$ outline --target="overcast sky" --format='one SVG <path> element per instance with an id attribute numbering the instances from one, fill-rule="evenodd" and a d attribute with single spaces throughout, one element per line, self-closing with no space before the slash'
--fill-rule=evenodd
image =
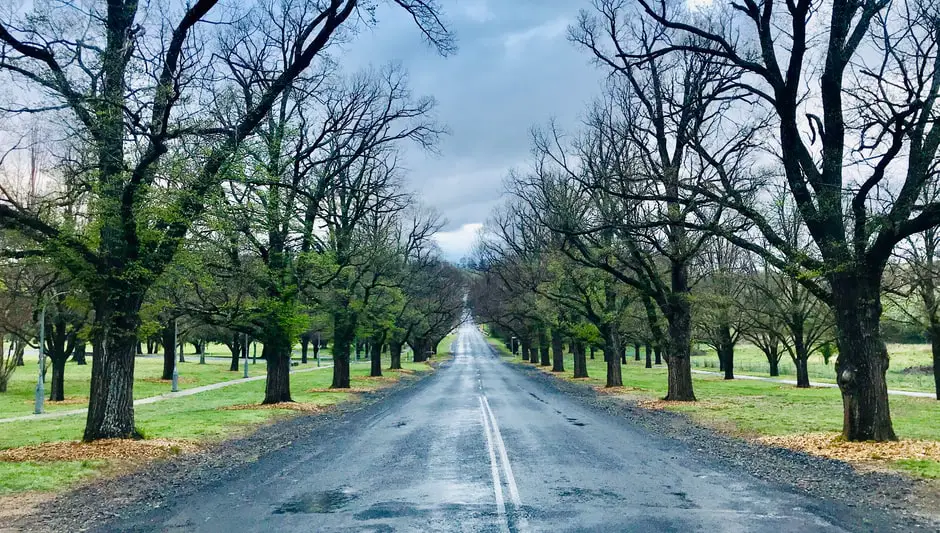
<path id="1" fill-rule="evenodd" d="M 458 38 L 458 53 L 443 59 L 422 41 L 420 33 L 399 8 L 378 11 L 379 25 L 358 37 L 348 50 L 352 64 L 372 64 L 378 66 L 392 61 L 401 63 L 409 73 L 415 95 L 431 95 L 438 101 L 437 117 L 451 132 L 441 142 L 438 155 L 409 150 L 405 158 L 409 186 L 418 192 L 425 203 L 440 210 L 449 222 L 437 238 L 446 258 L 456 261 L 467 254 L 477 230 L 500 200 L 503 180 L 510 168 L 524 165 L 529 155 L 529 129 L 554 118 L 563 126 L 575 126 L 587 104 L 599 91 L 602 73 L 590 64 L 589 56 L 567 40 L 567 29 L 587 2 L 582 0 L 444 0 L 446 19 Z"/>

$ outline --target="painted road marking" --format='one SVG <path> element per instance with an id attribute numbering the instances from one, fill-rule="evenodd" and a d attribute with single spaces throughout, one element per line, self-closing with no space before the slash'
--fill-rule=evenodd
<path id="1" fill-rule="evenodd" d="M 493 440 L 486 410 L 484 406 L 482 397 L 479 397 L 480 401 L 481 417 L 484 429 L 490 461 L 493 484 L 497 508 L 497 513 L 501 532 L 505 533 L 509 533 L 508 521 L 502 489 Z"/>
<path id="2" fill-rule="evenodd" d="M 508 454 L 495 416 L 485 395 L 480 396 L 481 407 L 483 408 L 485 421 L 489 420 L 489 426 L 485 427 L 485 431 L 491 431 L 493 435 L 492 439 L 495 443 L 496 448 L 500 459 L 507 484 L 511 502 L 516 510 L 516 521 L 517 531 L 526 532 L 529 530 L 527 521 L 522 510 L 522 504 L 517 485 L 508 456 Z"/>

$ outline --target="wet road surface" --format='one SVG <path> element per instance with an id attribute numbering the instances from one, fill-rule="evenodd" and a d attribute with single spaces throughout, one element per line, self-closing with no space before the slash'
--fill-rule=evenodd
<path id="1" fill-rule="evenodd" d="M 476 327 L 468 324 L 460 328 L 454 361 L 409 390 L 348 417 L 334 428 L 262 457 L 251 469 L 234 479 L 222 479 L 195 495 L 130 521 L 108 524 L 102 530 L 239 532 L 244 531 L 347 531 L 378 532 L 408 531 L 503 532 L 551 531 L 726 532 L 745 531 L 766 532 L 841 531 L 881 529 L 843 505 L 821 502 L 776 487 L 695 454 L 690 445 L 661 438 L 538 383 L 495 357 Z"/>

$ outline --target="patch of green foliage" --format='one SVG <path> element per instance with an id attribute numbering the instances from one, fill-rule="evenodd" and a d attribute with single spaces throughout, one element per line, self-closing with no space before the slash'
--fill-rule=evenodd
<path id="1" fill-rule="evenodd" d="M 27 491 L 44 492 L 64 489 L 83 479 L 96 475 L 105 464 L 103 461 L 57 461 L 53 462 L 0 462 L 0 495 Z"/>
<path id="2" fill-rule="evenodd" d="M 931 460 L 904 459 L 896 461 L 892 464 L 896 467 L 901 470 L 922 478 L 935 479 L 940 478 L 940 462 Z"/>

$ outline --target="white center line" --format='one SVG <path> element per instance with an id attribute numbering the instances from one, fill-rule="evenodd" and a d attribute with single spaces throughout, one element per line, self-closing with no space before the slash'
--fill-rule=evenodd
<path id="1" fill-rule="evenodd" d="M 488 399 L 484 396 L 480 396 L 480 400 L 485 413 L 485 417 L 489 418 L 490 428 L 487 428 L 488 432 L 491 429 L 506 478 L 511 502 L 515 508 L 516 512 L 516 520 L 517 530 L 521 532 L 528 532 L 528 523 L 523 513 L 521 500 L 506 448 L 495 416 L 489 404 Z"/>
<path id="2" fill-rule="evenodd" d="M 500 479 L 494 446 L 486 410 L 484 406 L 482 397 L 480 397 L 480 405 L 481 413 L 490 461 L 495 496 L 497 508 L 497 513 L 501 532 L 505 533 L 509 533 L 508 521 Z"/>

